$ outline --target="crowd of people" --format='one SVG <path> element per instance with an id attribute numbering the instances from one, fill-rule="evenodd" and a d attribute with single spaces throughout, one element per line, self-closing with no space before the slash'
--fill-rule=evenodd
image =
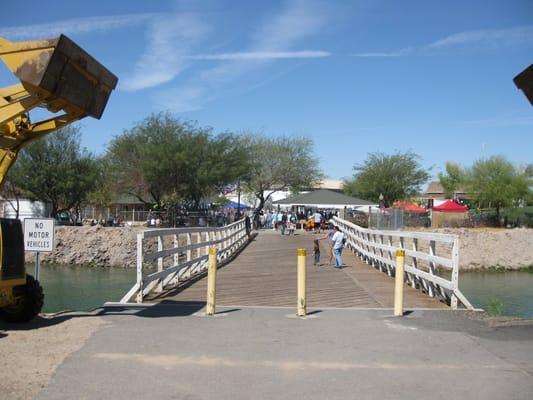
<path id="1" fill-rule="evenodd" d="M 280 230 L 281 235 L 291 236 L 295 234 L 297 227 L 319 234 L 326 232 L 325 236 L 319 237 L 314 239 L 314 265 L 321 266 L 320 240 L 327 240 L 328 246 L 328 263 L 330 266 L 335 258 L 335 268 L 342 268 L 343 264 L 342 257 L 342 251 L 346 243 L 345 235 L 331 221 L 337 214 L 332 211 L 322 211 L 318 210 L 310 211 L 307 214 L 290 211 L 272 211 L 268 210 L 259 214 L 258 227 L 262 229 Z"/>

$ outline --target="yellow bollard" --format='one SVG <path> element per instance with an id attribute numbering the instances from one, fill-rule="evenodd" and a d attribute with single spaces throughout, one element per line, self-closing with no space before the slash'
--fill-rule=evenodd
<path id="1" fill-rule="evenodd" d="M 394 307 L 394 316 L 403 316 L 403 292 L 404 274 L 405 254 L 405 250 L 396 250 L 396 261 L 395 284 Z"/>
<path id="2" fill-rule="evenodd" d="M 306 249 L 297 249 L 297 307 L 297 314 L 300 318 L 306 316 Z"/>
<path id="3" fill-rule="evenodd" d="M 216 299 L 216 286 L 217 264 L 217 247 L 210 247 L 208 253 L 208 271 L 207 294 L 207 308 L 206 315 L 215 315 Z"/>

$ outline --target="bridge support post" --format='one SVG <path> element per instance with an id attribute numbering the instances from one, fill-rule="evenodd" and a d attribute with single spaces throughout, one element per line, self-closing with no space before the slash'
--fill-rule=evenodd
<path id="1" fill-rule="evenodd" d="M 394 304 L 394 316 L 403 316 L 403 292 L 404 274 L 405 254 L 405 250 L 397 250 L 396 253 L 395 285 Z"/>
<path id="2" fill-rule="evenodd" d="M 297 315 L 300 317 L 306 317 L 306 249 L 297 249 L 297 297 L 298 295 L 297 304 Z"/>
<path id="3" fill-rule="evenodd" d="M 217 264 L 217 247 L 209 247 L 208 264 L 208 271 L 207 294 L 207 306 L 206 315 L 215 315 L 216 299 L 216 286 Z"/>

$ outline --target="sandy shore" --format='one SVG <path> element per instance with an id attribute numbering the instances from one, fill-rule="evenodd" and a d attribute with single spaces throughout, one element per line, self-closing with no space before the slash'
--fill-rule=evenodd
<path id="1" fill-rule="evenodd" d="M 4 400 L 28 400 L 34 398 L 41 389 L 46 386 L 55 370 L 68 355 L 80 349 L 91 335 L 105 324 L 103 318 L 91 316 L 74 316 L 62 315 L 53 317 L 40 317 L 28 324 L 21 325 L 0 323 L 0 397 Z"/>

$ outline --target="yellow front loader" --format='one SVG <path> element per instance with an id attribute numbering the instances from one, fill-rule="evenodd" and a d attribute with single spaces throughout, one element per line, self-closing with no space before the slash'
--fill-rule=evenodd
<path id="1" fill-rule="evenodd" d="M 82 118 L 89 116 L 100 119 L 112 91 L 116 86 L 119 79 L 66 36 L 62 35 L 56 39 L 21 42 L 13 42 L 0 38 L 0 58 L 18 79 L 20 83 L 0 89 L 0 189 L 2 187 L 9 169 L 16 160 L 18 154 L 25 145 Z M 22 229 L 20 221 L 11 219 L 0 219 L 0 318 L 12 322 L 25 322 L 34 318 L 41 310 L 44 298 L 40 284 L 31 275 L 27 275 L 24 266 L 24 249 Z M 29 112 L 37 107 L 43 107 L 53 114 L 50 118 L 38 121 L 32 121 Z"/>

